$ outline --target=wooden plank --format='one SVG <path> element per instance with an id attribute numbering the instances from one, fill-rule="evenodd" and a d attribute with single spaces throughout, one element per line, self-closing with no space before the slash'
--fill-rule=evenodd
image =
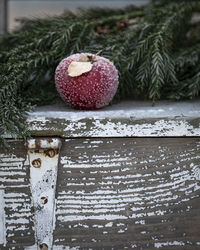
<path id="1" fill-rule="evenodd" d="M 200 245 L 199 235 L 200 227 L 200 166 L 199 162 L 200 156 L 200 138 L 101 138 L 95 139 L 77 138 L 65 140 L 61 151 L 60 164 L 58 169 L 56 218 L 54 236 L 54 250 L 67 249 L 127 249 L 186 249 L 198 249 Z M 22 249 L 33 250 L 37 248 L 34 237 L 34 229 L 33 208 L 31 202 L 29 164 L 27 158 L 27 154 L 23 141 L 11 142 L 12 154 L 0 153 L 0 187 L 1 215 L 5 212 L 0 221 L 1 227 L 6 227 L 5 234 L 0 233 L 0 249 Z"/>
<path id="2" fill-rule="evenodd" d="M 200 102 L 198 98 L 196 101 L 176 102 L 158 102 L 153 107 L 151 102 L 146 102 L 128 101 L 113 105 L 97 111 L 80 111 L 74 110 L 68 107 L 63 103 L 53 106 L 38 107 L 34 112 L 30 113 L 27 123 L 33 136 L 57 136 L 74 138 L 79 137 L 155 137 L 200 136 Z"/>
<path id="3" fill-rule="evenodd" d="M 54 234 L 54 249 L 155 249 L 198 249 L 200 242 L 199 236 L 200 228 L 200 144 L 200 138 L 114 138 L 84 139 L 76 139 L 66 139 L 62 146 L 57 184 L 56 228 Z"/>
<path id="4" fill-rule="evenodd" d="M 8 8 L 7 4 L 7 0 L 0 0 L 0 34 L 3 34 L 7 32 L 7 8 Z"/>
<path id="5" fill-rule="evenodd" d="M 34 244 L 35 240 L 33 228 L 34 224 L 33 213 L 33 209 L 31 201 L 30 189 L 29 176 L 29 164 L 27 158 L 27 154 L 26 149 L 22 140 L 18 140 L 10 142 L 11 148 L 11 153 L 6 153 L 0 152 L 0 194 L 1 196 L 0 201 L 4 201 L 4 206 L 0 210 L 6 214 L 1 222 L 5 224 L 5 227 L 0 229 L 2 230 L 4 229 L 2 236 L 2 240 L 0 240 L 0 249 L 24 249 L 25 246 L 29 246 Z"/>

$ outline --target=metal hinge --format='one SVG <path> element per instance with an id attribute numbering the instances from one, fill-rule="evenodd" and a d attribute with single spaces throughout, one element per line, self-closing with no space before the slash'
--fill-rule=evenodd
<path id="1" fill-rule="evenodd" d="M 58 138 L 44 138 L 40 139 L 38 138 L 36 139 L 29 139 L 26 143 L 28 150 L 29 159 L 30 163 L 30 182 L 34 209 L 35 227 L 36 235 L 37 249 L 49 250 L 52 249 L 53 235 L 54 226 L 55 220 L 55 195 L 57 175 L 58 161 L 59 153 L 61 146 L 61 140 Z"/>

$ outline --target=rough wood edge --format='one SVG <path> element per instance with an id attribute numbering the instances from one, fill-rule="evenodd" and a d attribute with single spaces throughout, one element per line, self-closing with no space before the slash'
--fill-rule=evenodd
<path id="1" fill-rule="evenodd" d="M 73 121 L 61 118 L 56 119 L 44 117 L 41 120 L 41 117 L 36 117 L 33 119 L 28 121 L 28 125 L 31 131 L 32 136 L 59 136 L 64 138 L 67 137 L 73 138 L 80 137 L 189 137 L 200 136 L 200 118 L 166 118 L 142 119 L 136 120 L 131 118 L 127 119 L 112 119 L 107 118 L 103 119 L 98 119 L 90 118 Z"/>
<path id="2" fill-rule="evenodd" d="M 90 137 L 171 137 L 196 137 L 200 136 L 200 100 L 198 99 L 193 101 L 175 102 L 160 101 L 154 106 L 149 102 L 125 101 L 105 108 L 100 110 L 92 111 L 87 111 L 73 110 L 62 103 L 58 103 L 54 105 L 49 105 L 41 107 L 37 107 L 35 111 L 31 112 L 27 120 L 27 124 L 32 136 L 57 136 L 65 138 Z M 8 134 L 5 138 L 12 138 Z"/>

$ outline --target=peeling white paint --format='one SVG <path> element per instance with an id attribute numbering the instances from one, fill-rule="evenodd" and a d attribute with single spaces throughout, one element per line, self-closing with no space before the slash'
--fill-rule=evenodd
<path id="1" fill-rule="evenodd" d="M 29 184 L 26 179 L 27 178 L 26 167 L 26 160 L 13 154 L 1 154 L 0 169 L 0 180 L 1 186 L 5 192 L 4 195 L 4 202 L 0 201 L 0 206 L 3 206 L 5 214 L 5 217 L 4 217 L 6 228 L 2 229 L 1 227 L 0 233 L 6 234 L 6 238 L 7 242 L 5 244 L 9 243 L 14 244 L 18 244 L 16 238 L 12 240 L 16 233 L 21 237 L 28 235 L 30 235 L 30 225 L 32 217 L 31 209 L 31 205 L 30 198 L 25 191 L 29 188 Z M 6 192 L 7 188 L 10 189 L 10 192 Z M 3 214 L 1 210 L 0 212 L 1 216 Z M 8 215 L 6 211 L 10 211 Z M 11 249 L 15 249 L 14 245 Z"/>
<path id="2" fill-rule="evenodd" d="M 200 181 L 200 166 L 198 165 L 191 164 L 190 166 L 194 168 L 192 169 L 194 176 L 196 179 L 196 180 Z"/>
<path id="3" fill-rule="evenodd" d="M 102 214 L 100 215 L 63 215 L 57 216 L 57 219 L 61 221 L 76 221 L 91 220 L 89 219 L 96 220 L 114 220 L 123 219 L 127 219 L 127 216 L 125 216 L 118 214 L 119 215 L 113 214 Z"/>
<path id="4" fill-rule="evenodd" d="M 161 248 L 167 246 L 183 246 L 186 244 L 182 241 L 169 241 L 165 242 L 160 242 L 154 243 L 154 247 L 157 248 Z"/>
<path id="5" fill-rule="evenodd" d="M 104 154 L 102 155 L 94 154 L 88 157 L 83 152 L 93 144 L 86 140 L 82 142 L 83 149 L 79 149 L 79 144 L 76 145 L 77 157 L 68 155 L 61 157 L 61 162 L 64 172 L 69 171 L 69 173 L 66 177 L 66 182 L 64 190 L 60 189 L 58 195 L 56 216 L 58 225 L 66 223 L 74 229 L 74 225 L 81 226 L 77 223 L 81 221 L 90 225 L 91 220 L 99 220 L 99 224 L 95 224 L 93 228 L 107 229 L 109 234 L 109 229 L 114 226 L 116 230 L 116 234 L 121 234 L 126 233 L 127 228 L 126 222 L 120 226 L 119 221 L 123 222 L 132 219 L 136 225 L 145 225 L 148 218 L 153 217 L 163 218 L 167 214 L 173 213 L 171 206 L 183 204 L 200 195 L 193 193 L 195 189 L 200 191 L 200 187 L 197 184 L 195 165 L 190 163 L 198 161 L 200 157 L 196 152 L 197 149 L 187 149 L 175 155 L 166 153 L 169 149 L 163 146 L 159 146 L 157 153 L 158 157 L 154 156 L 154 152 L 147 157 L 142 155 L 141 160 L 138 160 L 137 151 L 135 156 L 133 150 L 131 155 L 124 154 L 114 151 L 109 155 Z M 183 212 L 189 212 L 192 208 L 187 205 Z M 149 233 L 145 230 L 141 230 L 141 236 Z M 141 173 L 138 169 L 138 165 L 141 165 Z M 176 242 L 172 242 L 168 244 L 179 244 Z M 91 190 L 86 188 L 88 184 Z M 98 175 L 102 177 L 98 180 Z M 118 185 L 123 187 L 118 189 Z M 102 150 L 101 145 L 99 145 L 101 151 Z M 150 168 L 154 169 L 153 173 Z M 77 178 L 75 173 L 78 173 Z"/>
<path id="6" fill-rule="evenodd" d="M 62 107 L 62 112 L 58 108 L 55 112 L 51 111 L 51 107 L 38 107 L 35 111 L 30 113 L 28 120 L 30 130 L 37 131 L 45 131 L 50 130 L 54 133 L 66 137 L 108 137 L 123 136 L 128 137 L 132 136 L 141 137 L 151 136 L 149 137 L 170 136 L 200 136 L 200 122 L 194 126 L 189 122 L 200 117 L 200 101 L 198 100 L 195 102 L 158 102 L 153 108 L 150 102 L 123 102 L 119 104 L 108 107 L 102 110 L 94 111 L 80 111 L 71 109 L 66 106 Z M 51 119 L 57 120 L 56 125 Z M 62 127 L 59 130 L 57 124 Z M 51 127 L 47 126 L 51 123 Z"/>
<path id="7" fill-rule="evenodd" d="M 113 226 L 113 222 L 108 222 L 110 223 L 105 224 L 105 227 L 112 227 Z"/>
<path id="8" fill-rule="evenodd" d="M 72 247 L 61 245 L 56 245 L 58 246 L 54 245 L 53 248 L 53 250 L 76 250 L 80 249 L 80 246 Z"/>
<path id="9" fill-rule="evenodd" d="M 112 227 L 120 234 L 126 232 L 127 228 L 127 219 L 132 219 L 136 226 L 140 225 L 145 228 L 146 221 L 149 217 L 156 216 L 163 218 L 165 214 L 173 213 L 171 205 L 187 204 L 187 202 L 199 196 L 199 192 L 195 193 L 195 191 L 200 190 L 199 182 L 200 178 L 200 172 L 198 163 L 200 156 L 192 153 L 193 149 L 186 150 L 177 155 L 170 155 L 166 156 L 167 147 L 160 146 L 158 149 L 158 157 L 154 157 L 152 153 L 147 160 L 144 155 L 139 162 L 133 152 L 124 154 L 123 158 L 119 152 L 113 150 L 113 155 L 98 155 L 98 152 L 89 157 L 84 152 L 75 159 L 66 153 L 66 155 L 61 157 L 61 163 L 63 171 L 67 173 L 65 179 L 67 183 L 62 184 L 64 188 L 59 187 L 56 204 L 57 207 L 56 212 L 57 223 L 54 218 L 52 229 L 57 225 L 61 225 L 65 223 L 68 230 L 73 229 L 88 230 L 92 229 L 101 231 L 104 235 L 109 234 Z M 66 116 L 66 112 L 57 115 L 61 122 L 66 133 L 70 132 L 76 136 L 103 136 L 107 137 L 114 136 L 176 136 L 183 135 L 190 136 L 200 135 L 200 131 L 198 125 L 194 128 L 189 121 L 193 115 L 188 109 L 187 115 L 177 119 L 172 116 L 167 120 L 167 109 L 161 108 L 155 109 L 151 107 L 148 115 L 159 119 L 149 124 L 146 109 L 141 109 L 141 115 L 133 116 L 132 110 L 128 109 L 126 114 L 108 111 L 108 114 L 96 112 L 96 121 L 94 118 L 94 112 L 89 113 L 80 111 L 74 113 L 70 111 L 72 116 Z M 22 194 L 15 198 L 14 192 L 4 195 L 6 202 L 6 206 L 13 209 L 16 213 L 9 217 L 10 221 L 7 224 L 10 231 L 14 230 L 16 231 L 25 229 L 29 220 L 28 217 L 23 217 L 17 214 L 18 207 L 27 197 Z M 14 155 L 10 164 L 2 163 L 4 168 L 4 173 L 0 173 L 0 179 L 6 184 L 13 178 L 9 171 L 10 168 L 16 176 L 18 170 L 22 169 L 22 162 L 18 162 Z M 46 129 L 37 124 L 36 120 L 43 122 L 43 127 L 51 120 L 48 112 L 46 113 L 38 113 L 38 117 L 28 120 L 33 122 L 33 129 L 40 130 Z M 74 236 L 69 241 L 73 242 L 74 247 L 64 246 L 65 238 L 61 236 L 60 240 L 55 240 L 55 245 L 52 249 L 58 250 L 63 249 L 80 249 L 76 244 L 78 237 Z M 82 145 L 77 145 L 74 150 L 85 149 L 98 149 L 104 141 L 98 139 L 93 141 L 85 140 Z M 182 246 L 186 243 L 178 240 L 166 241 L 162 239 L 164 241 L 155 242 L 154 248 L 161 248 L 169 246 Z M 85 119 L 92 123 L 92 128 L 90 132 L 86 131 L 87 127 L 87 122 L 80 119 Z M 51 193 L 45 191 L 39 195 L 46 195 L 49 200 L 53 203 L 51 199 Z M 18 179 L 21 183 L 25 175 L 19 171 Z M 42 181 L 37 173 L 31 174 L 35 180 Z M 21 212 L 26 213 L 27 216 L 31 215 L 29 209 L 24 208 Z M 141 166 L 141 170 L 145 170 L 142 174 L 136 171 L 139 163 Z M 37 245 L 24 248 L 27 250 L 36 250 Z M 193 207 L 190 206 L 183 206 L 188 213 Z M 116 123 L 113 119 L 117 119 L 121 116 L 123 120 Z M 172 106 L 168 109 L 174 114 L 176 113 Z M 46 218 L 36 218 L 36 220 L 40 220 L 45 223 Z M 149 233 L 142 228 L 141 235 Z M 123 119 L 127 119 L 133 123 L 124 123 Z M 19 217 L 14 223 L 14 215 Z M 137 248 L 137 244 L 132 244 L 132 248 Z M 91 220 L 95 220 L 95 224 L 91 225 Z M 158 237 L 153 237 L 154 241 L 158 241 Z M 70 138 L 65 141 L 70 145 Z M 95 235 L 91 241 L 96 242 Z M 143 123 L 137 121 L 144 118 Z M 155 170 L 150 172 L 152 165 Z M 42 120 L 42 116 L 49 116 Z M 167 221 L 162 219 L 161 222 L 164 223 Z M 14 233 L 9 233 L 10 238 Z M 17 223 L 18 228 L 16 229 L 15 222 Z M 41 172 L 43 176 L 46 173 Z M 161 161 L 165 161 L 163 165 Z M 85 176 L 89 173 L 89 177 Z M 112 143 L 112 141 L 106 143 Z"/>
<path id="10" fill-rule="evenodd" d="M 103 228 L 105 226 L 101 225 L 94 225 L 96 224 L 92 225 L 92 227 L 97 228 Z"/>
<path id="11" fill-rule="evenodd" d="M 0 244 L 3 244 L 1 245 L 6 246 L 6 227 L 5 223 L 6 225 L 5 218 L 5 205 L 4 194 L 5 196 L 4 190 L 1 190 L 0 188 Z"/>

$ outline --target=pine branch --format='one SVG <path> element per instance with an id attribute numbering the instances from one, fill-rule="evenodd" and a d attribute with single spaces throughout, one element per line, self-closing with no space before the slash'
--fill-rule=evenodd
<path id="1" fill-rule="evenodd" d="M 10 34 L 0 36 L 0 138 L 4 134 L 23 137 L 27 135 L 25 120 L 27 113 L 33 106 L 53 102 L 58 96 L 55 89 L 54 76 L 56 67 L 63 58 L 74 53 L 85 52 L 96 53 L 102 49 L 102 55 L 113 61 L 119 71 L 120 79 L 120 85 L 115 100 L 132 97 L 146 99 L 150 99 L 154 102 L 161 98 L 172 98 L 176 99 L 187 98 L 193 98 L 199 95 L 200 45 L 200 31 L 199 26 L 190 22 L 193 13 L 200 10 L 200 4 L 196 1 L 175 1 L 157 0 L 144 7 L 140 8 L 132 6 L 122 9 L 101 9 L 80 10 L 78 14 L 67 12 L 62 16 L 31 20 L 23 18 L 21 28 Z"/>
<path id="2" fill-rule="evenodd" d="M 200 48 L 200 42 L 199 44 L 195 44 L 195 45 L 188 48 L 186 48 L 179 50 L 177 54 L 175 54 L 175 62 L 177 70 L 178 71 L 185 71 L 188 66 L 194 66 L 199 62 Z"/>

